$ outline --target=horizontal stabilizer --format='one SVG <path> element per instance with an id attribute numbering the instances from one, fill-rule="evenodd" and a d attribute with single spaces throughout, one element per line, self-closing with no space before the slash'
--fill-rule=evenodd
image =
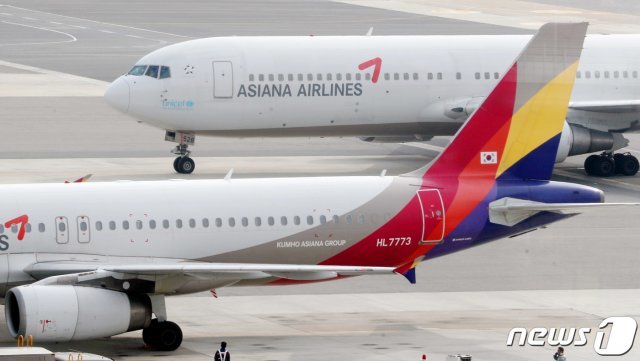
<path id="1" fill-rule="evenodd" d="M 491 223 L 509 226 L 513 226 L 527 219 L 540 212 L 544 211 L 565 214 L 574 214 L 583 213 L 592 210 L 598 210 L 603 208 L 636 207 L 640 206 L 640 203 L 546 203 L 524 200 L 515 198 L 505 197 L 489 203 L 489 219 Z"/>

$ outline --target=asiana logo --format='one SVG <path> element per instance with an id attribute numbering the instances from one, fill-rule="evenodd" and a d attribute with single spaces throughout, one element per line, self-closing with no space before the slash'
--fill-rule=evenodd
<path id="1" fill-rule="evenodd" d="M 506 344 L 508 346 L 523 346 L 527 345 L 532 346 L 567 346 L 571 345 L 576 346 L 583 346 L 587 345 L 589 341 L 587 335 L 593 332 L 591 328 L 551 328 L 537 327 L 529 329 L 516 327 L 510 330 Z M 637 323 L 634 318 L 628 317 L 610 317 L 603 320 L 597 328 L 601 331 L 597 331 L 593 345 L 594 350 L 598 355 L 607 356 L 618 356 L 623 355 L 630 351 L 633 346 L 637 330 Z"/>

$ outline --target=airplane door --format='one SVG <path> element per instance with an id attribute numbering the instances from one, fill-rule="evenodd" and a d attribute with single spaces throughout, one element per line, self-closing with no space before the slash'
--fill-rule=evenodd
<path id="1" fill-rule="evenodd" d="M 89 220 L 87 216 L 79 216 L 77 218 L 78 238 L 78 242 L 81 243 L 86 243 L 90 242 L 90 224 Z"/>
<path id="2" fill-rule="evenodd" d="M 214 98 L 231 98 L 233 95 L 233 74 L 232 63 L 229 61 L 213 61 L 214 85 Z"/>
<path id="3" fill-rule="evenodd" d="M 58 244 L 64 244 L 68 243 L 69 239 L 69 237 L 68 222 L 67 217 L 59 216 L 60 217 L 56 217 L 56 240 Z"/>
<path id="4" fill-rule="evenodd" d="M 441 242 L 443 238 L 445 221 L 443 204 L 439 189 L 430 189 L 428 190 L 418 190 L 418 196 L 421 205 L 423 218 L 423 232 L 421 244 L 436 244 Z"/>

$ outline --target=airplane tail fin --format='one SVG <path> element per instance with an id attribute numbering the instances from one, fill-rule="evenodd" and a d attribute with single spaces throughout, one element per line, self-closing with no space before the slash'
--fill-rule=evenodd
<path id="1" fill-rule="evenodd" d="M 424 178 L 437 177 L 478 177 L 490 179 L 525 179 L 548 180 L 551 176 L 573 86 L 588 23 L 549 23 L 542 26 L 530 41 L 487 98 L 470 117 L 446 148 L 420 176 Z"/>

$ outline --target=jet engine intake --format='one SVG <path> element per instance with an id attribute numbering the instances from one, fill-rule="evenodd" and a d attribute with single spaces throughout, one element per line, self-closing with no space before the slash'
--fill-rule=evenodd
<path id="1" fill-rule="evenodd" d="M 98 288 L 66 285 L 27 285 L 13 288 L 8 291 L 5 300 L 5 316 L 10 335 L 14 337 L 21 335 L 32 335 L 38 342 L 61 342 L 106 337 L 150 326 L 152 310 L 150 298 L 146 295 L 132 294 Z"/>

